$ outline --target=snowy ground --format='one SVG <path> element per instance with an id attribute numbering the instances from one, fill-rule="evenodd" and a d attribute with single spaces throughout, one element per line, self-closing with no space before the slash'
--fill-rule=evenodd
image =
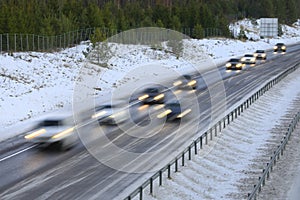
<path id="1" fill-rule="evenodd" d="M 185 166 L 179 168 L 179 173 L 172 174 L 172 179 L 164 179 L 162 187 L 154 186 L 154 196 L 149 195 L 149 191 L 145 191 L 145 199 L 151 200 L 158 199 L 168 200 L 195 199 L 246 199 L 248 194 L 252 191 L 254 184 L 257 184 L 258 178 L 262 173 L 263 168 L 269 160 L 272 153 L 282 139 L 292 117 L 298 110 L 300 102 L 300 90 L 299 86 L 300 78 L 300 69 L 289 75 L 281 82 L 275 86 L 258 100 L 238 118 L 219 134 L 219 138 L 216 138 L 203 149 L 200 154 L 193 157 L 192 161 L 187 162 Z M 291 153 L 295 155 L 289 158 L 287 153 L 284 161 L 285 166 L 279 167 L 275 167 L 274 170 L 278 169 L 278 174 L 273 174 L 260 195 L 261 199 L 287 199 L 287 193 L 291 188 L 292 183 L 295 181 L 293 177 L 297 174 L 299 163 L 299 157 L 296 153 Z M 294 145 L 289 144 L 295 149 L 299 149 L 299 141 L 295 134 L 292 140 Z M 300 186 L 295 183 L 295 187 Z M 207 149 L 213 149 L 208 152 Z M 289 172 L 290 168 L 294 169 Z M 296 156 L 298 159 L 294 160 Z"/>

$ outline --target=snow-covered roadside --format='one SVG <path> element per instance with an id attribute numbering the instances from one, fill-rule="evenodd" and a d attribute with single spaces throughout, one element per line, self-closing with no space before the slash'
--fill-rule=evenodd
<path id="1" fill-rule="evenodd" d="M 280 128 L 282 121 L 286 120 L 285 115 L 296 110 L 290 109 L 296 100 L 300 100 L 300 90 L 299 86 L 300 76 L 300 71 L 299 69 L 292 74 L 286 77 L 283 81 L 276 85 L 258 100 L 237 119 L 221 132 L 220 136 L 212 142 L 207 145 L 213 147 L 211 151 L 207 152 L 208 147 L 204 147 L 200 154 L 195 157 L 183 167 L 179 168 L 180 172 L 172 175 L 172 179 L 163 181 L 163 186 L 159 187 L 155 186 L 153 196 L 149 195 L 149 191 L 145 191 L 145 198 L 150 200 L 157 199 L 171 200 L 178 199 L 247 199 L 247 193 L 252 191 L 253 185 L 257 183 L 258 178 L 261 174 L 263 165 L 268 161 L 272 149 L 277 147 L 284 134 Z"/>
<path id="2" fill-rule="evenodd" d="M 83 65 L 86 61 L 85 54 L 90 46 L 88 42 L 81 43 L 81 45 L 55 53 L 41 53 L 33 52 L 15 53 L 12 55 L 4 54 L 0 55 L 0 128 L 0 141 L 17 134 L 29 122 L 47 112 L 71 106 L 73 99 L 74 86 Z M 89 73 L 95 72 L 99 75 L 100 79 L 98 83 L 101 90 L 99 94 L 107 93 L 112 89 L 120 86 L 126 83 L 135 81 L 135 77 L 129 77 L 125 81 L 124 76 L 134 71 L 139 65 L 156 62 L 176 70 L 187 70 L 185 59 L 177 59 L 174 55 L 164 51 L 154 50 L 149 46 L 135 45 L 116 45 L 118 55 L 110 59 L 108 64 L 109 68 L 91 68 Z M 286 28 L 287 32 L 280 38 L 275 39 L 243 42 L 238 40 L 219 38 L 215 38 L 199 40 L 191 40 L 185 41 L 185 53 L 190 56 L 193 55 L 205 55 L 212 63 L 219 64 L 234 56 L 240 56 L 246 53 L 251 53 L 258 49 L 271 49 L 275 43 L 280 41 L 289 44 L 295 43 L 300 41 L 300 32 L 299 27 L 293 28 Z M 208 70 L 210 66 L 202 65 L 197 70 Z"/>

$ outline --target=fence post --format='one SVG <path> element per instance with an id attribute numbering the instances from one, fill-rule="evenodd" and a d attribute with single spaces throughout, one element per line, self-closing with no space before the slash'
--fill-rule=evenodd
<path id="1" fill-rule="evenodd" d="M 9 51 L 9 34 L 7 32 L 6 36 L 7 34 L 7 51 Z"/>

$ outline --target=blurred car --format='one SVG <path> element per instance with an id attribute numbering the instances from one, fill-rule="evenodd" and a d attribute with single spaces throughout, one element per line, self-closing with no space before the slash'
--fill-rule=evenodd
<path id="1" fill-rule="evenodd" d="M 230 69 L 241 70 L 243 65 L 241 61 L 239 60 L 241 59 L 235 58 L 231 58 L 226 64 L 226 69 Z"/>
<path id="2" fill-rule="evenodd" d="M 196 89 L 197 87 L 197 82 L 192 76 L 192 75 L 185 74 L 187 75 L 183 75 L 176 80 L 173 84 L 173 86 L 177 87 L 179 89 Z"/>
<path id="3" fill-rule="evenodd" d="M 274 47 L 274 52 L 286 52 L 286 47 L 284 43 L 277 43 Z"/>
<path id="4" fill-rule="evenodd" d="M 257 59 L 261 59 L 266 60 L 267 56 L 265 50 L 256 50 L 254 54 L 254 55 L 256 58 Z"/>
<path id="5" fill-rule="evenodd" d="M 58 145 L 60 150 L 67 150 L 74 146 L 78 141 L 78 137 L 76 132 L 75 131 L 75 126 L 73 117 L 69 115 L 59 114 L 55 114 L 57 115 L 50 116 L 40 121 L 37 126 L 37 129 L 25 135 L 26 140 L 44 147 L 48 146 L 52 144 L 56 144 Z"/>
<path id="6" fill-rule="evenodd" d="M 256 62 L 256 57 L 252 54 L 245 54 L 241 59 L 242 64 L 255 64 Z"/>
<path id="7" fill-rule="evenodd" d="M 145 104 L 160 104 L 164 103 L 165 98 L 164 89 L 163 87 L 157 86 L 152 86 L 154 87 L 149 87 L 144 89 L 141 93 L 141 94 L 138 98 L 138 100 Z"/>
<path id="8" fill-rule="evenodd" d="M 164 107 L 164 111 L 158 114 L 157 116 L 158 118 L 162 118 L 166 117 L 166 120 L 169 121 L 181 121 L 183 117 L 184 117 L 189 114 L 192 110 L 190 108 L 184 109 L 182 107 L 179 101 L 175 100 L 171 101 L 170 101 L 166 103 L 165 103 Z"/>
<path id="9" fill-rule="evenodd" d="M 95 108 L 95 112 L 91 117 L 92 119 L 96 119 L 100 125 L 105 125 L 103 124 L 112 125 L 116 125 L 125 122 L 128 118 L 125 108 L 122 107 L 118 105 L 109 104 L 105 104 Z"/>

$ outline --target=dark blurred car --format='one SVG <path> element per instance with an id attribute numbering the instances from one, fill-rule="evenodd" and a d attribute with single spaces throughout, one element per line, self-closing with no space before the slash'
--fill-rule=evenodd
<path id="1" fill-rule="evenodd" d="M 274 47 L 274 52 L 286 52 L 286 47 L 284 43 L 277 43 Z"/>
<path id="2" fill-rule="evenodd" d="M 177 87 L 179 89 L 196 89 L 197 87 L 197 81 L 192 77 L 194 76 L 190 75 L 186 74 L 187 75 L 184 75 L 178 78 L 178 80 L 176 80 L 173 84 L 173 86 Z"/>
<path id="3" fill-rule="evenodd" d="M 226 69 L 228 69 L 241 70 L 243 65 L 241 61 L 239 60 L 241 59 L 235 58 L 231 58 L 226 64 Z"/>
<path id="4" fill-rule="evenodd" d="M 256 50 L 254 54 L 254 55 L 256 58 L 257 59 L 261 59 L 266 60 L 267 58 L 267 56 L 265 50 Z"/>
<path id="5" fill-rule="evenodd" d="M 256 64 L 256 57 L 252 54 L 245 54 L 241 59 L 242 64 Z"/>
<path id="6" fill-rule="evenodd" d="M 157 115 L 158 118 L 162 118 L 166 117 L 166 120 L 169 121 L 181 121 L 183 117 L 184 117 L 191 112 L 191 109 L 189 108 L 183 109 L 179 101 L 175 100 L 174 101 L 170 101 L 166 103 L 165 102 L 164 111 Z"/>
<path id="7" fill-rule="evenodd" d="M 151 87 L 149 87 L 144 89 L 141 93 L 141 94 L 138 98 L 138 100 L 145 104 L 160 104 L 164 103 L 165 100 L 164 89 L 163 87 L 155 86 Z"/>
<path id="8" fill-rule="evenodd" d="M 75 126 L 73 117 L 69 115 L 61 114 L 55 114 L 55 115 L 47 117 L 39 122 L 38 127 L 37 125 L 38 128 L 27 134 L 24 137 L 27 141 L 46 147 L 52 144 L 58 144 L 59 148 L 59 150 L 67 150 L 74 146 L 78 141 L 78 137 L 76 132 L 75 131 Z"/>

